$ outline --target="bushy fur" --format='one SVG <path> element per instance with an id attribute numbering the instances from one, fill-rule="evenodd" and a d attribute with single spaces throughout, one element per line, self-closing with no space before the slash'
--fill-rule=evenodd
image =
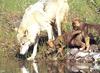
<path id="1" fill-rule="evenodd" d="M 38 38 L 39 40 L 38 36 L 39 36 L 41 31 L 46 31 L 48 34 L 48 40 L 53 40 L 52 37 L 53 39 L 52 26 L 51 27 L 50 22 L 45 14 L 45 12 L 43 10 L 44 7 L 42 6 L 44 6 L 42 2 L 38 1 L 36 4 L 32 5 L 31 5 L 25 10 L 25 14 L 24 15 L 21 23 L 18 30 L 17 38 L 21 46 L 20 50 L 20 54 L 25 54 L 27 51 L 30 45 L 34 44 L 34 48 L 32 56 L 33 60 L 36 55 L 37 48 L 38 42 Z"/>
<path id="2" fill-rule="evenodd" d="M 58 35 L 59 36 L 61 36 L 61 24 L 65 21 L 67 21 L 68 12 L 69 10 L 69 6 L 67 0 L 47 0 L 47 2 L 46 2 L 44 10 L 45 10 L 46 14 L 51 22 L 54 22 L 55 19 L 55 24 L 57 25 Z"/>

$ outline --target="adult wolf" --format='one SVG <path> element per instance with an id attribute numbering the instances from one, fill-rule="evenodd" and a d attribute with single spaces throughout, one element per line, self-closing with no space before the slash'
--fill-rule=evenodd
<path id="1" fill-rule="evenodd" d="M 45 5 L 44 11 L 45 11 L 47 16 L 51 22 L 54 22 L 55 19 L 55 24 L 57 25 L 58 35 L 59 36 L 61 36 L 61 25 L 64 21 L 64 19 L 65 21 L 68 15 L 69 7 L 67 0 L 42 0 L 40 1 L 45 1 L 46 2 Z"/>
<path id="2" fill-rule="evenodd" d="M 25 14 L 24 15 L 21 23 L 18 30 L 17 38 L 19 41 L 21 45 L 20 52 L 20 54 L 24 55 L 27 51 L 30 45 L 33 44 L 34 44 L 34 49 L 32 54 L 30 58 L 28 59 L 33 59 L 33 61 L 35 57 L 37 52 L 38 38 L 38 37 L 40 33 L 40 31 L 42 31 L 46 30 L 48 34 L 48 41 L 51 45 L 49 46 L 52 46 L 52 42 L 53 38 L 52 40 L 53 35 L 52 30 L 52 26 L 49 24 L 52 22 L 55 20 L 56 20 L 55 24 L 57 24 L 58 34 L 58 36 L 61 36 L 61 24 L 66 17 L 66 16 L 68 13 L 69 7 L 67 1 L 68 0 L 39 0 L 38 2 L 34 4 L 29 6 L 25 11 Z"/>
<path id="3" fill-rule="evenodd" d="M 34 45 L 34 47 L 33 52 L 30 58 L 28 58 L 28 60 L 32 59 L 33 61 L 36 55 L 37 51 L 38 39 L 40 38 L 38 37 L 41 31 L 47 31 L 48 35 L 48 41 L 50 42 L 52 39 L 53 38 L 52 27 L 50 24 L 50 22 L 45 14 L 45 12 L 43 10 L 44 6 L 43 2 L 39 1 L 33 5 L 31 5 L 25 10 L 25 14 L 24 15 L 21 23 L 18 29 L 18 31 L 17 38 L 21 46 L 20 49 L 20 54 L 23 55 L 26 53 L 30 45 L 31 46 L 33 43 Z"/>

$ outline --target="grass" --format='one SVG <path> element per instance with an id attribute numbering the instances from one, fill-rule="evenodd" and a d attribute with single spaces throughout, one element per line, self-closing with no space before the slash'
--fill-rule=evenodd
<path id="1" fill-rule="evenodd" d="M 14 58 L 14 56 L 13 56 L 15 48 L 17 48 L 16 45 L 17 44 L 16 37 L 16 33 L 13 29 L 14 26 L 15 28 L 15 26 L 20 24 L 18 22 L 17 24 L 14 22 L 17 22 L 17 20 L 20 20 L 20 16 L 23 16 L 24 11 L 26 7 L 27 7 L 31 4 L 35 4 L 33 3 L 37 1 L 38 0 L 0 0 L 0 59 L 1 57 L 0 62 L 0 66 L 2 66 L 2 68 L 0 68 L 2 70 L 4 69 L 9 71 L 4 72 L 6 73 L 11 73 L 12 69 L 14 67 L 10 65 L 13 65 L 11 64 L 12 62 L 10 64 L 10 60 L 9 62 L 9 66 L 11 67 L 13 67 L 11 68 L 8 67 L 8 66 L 6 68 L 6 64 L 8 65 L 8 62 L 5 61 L 8 61 L 9 59 L 8 56 L 10 56 L 10 59 L 13 60 Z M 70 30 L 71 28 L 71 20 L 72 18 L 77 16 L 80 17 L 81 20 L 84 21 L 91 23 L 96 23 L 100 24 L 100 13 L 98 14 L 95 9 L 95 7 L 92 3 L 88 2 L 91 0 L 68 0 L 70 9 L 68 18 L 68 22 L 66 26 L 65 25 L 66 29 L 66 30 Z M 97 9 L 99 6 L 100 8 L 100 0 L 95 0 L 96 2 Z M 39 52 L 41 50 L 43 52 L 44 52 L 44 48 L 46 47 L 42 47 L 41 49 L 39 46 L 40 50 L 39 48 Z M 20 73 L 18 72 L 16 71 L 16 73 Z M 41 53 L 42 52 L 38 53 L 41 54 Z M 5 58 L 2 57 L 4 56 Z M 12 52 L 12 56 L 11 54 Z M 13 70 L 14 71 L 16 70 Z M 14 73 L 14 72 L 12 72 L 13 73 Z"/>
<path id="2" fill-rule="evenodd" d="M 0 0 L 0 6 L 1 10 L 10 11 L 23 11 L 28 5 L 32 4 L 37 0 Z"/>
<path id="3" fill-rule="evenodd" d="M 90 0 L 69 0 L 70 10 L 70 17 L 72 18 L 76 16 L 80 17 L 82 21 L 85 21 L 91 23 L 100 23 L 99 18 L 100 20 L 100 14 L 96 13 L 94 5 L 91 4 L 93 3 L 90 3 Z M 98 0 L 94 0 L 97 1 L 98 7 L 100 7 L 100 1 Z M 92 5 L 94 7 L 91 8 Z M 87 1 L 88 1 L 88 2 L 87 3 Z"/>
<path id="4" fill-rule="evenodd" d="M 35 4 L 33 3 L 37 1 L 38 0 L 0 0 L 0 49 L 6 47 L 7 49 L 9 48 L 13 48 L 15 43 L 16 43 L 16 32 L 11 29 L 17 25 L 13 22 L 15 22 L 20 19 L 15 17 L 19 16 L 23 16 L 24 11 L 26 7 L 27 7 L 31 4 Z M 70 30 L 71 28 L 71 20 L 72 18 L 77 16 L 83 21 L 90 23 L 96 23 L 100 24 L 100 13 L 98 13 L 96 12 L 96 8 L 98 8 L 100 7 L 100 0 L 95 0 L 96 2 L 96 7 L 90 2 L 92 0 L 68 0 L 69 5 L 70 9 L 68 18 L 68 22 L 66 26 L 65 25 L 66 29 L 66 30 Z M 19 26 L 19 23 L 18 24 Z"/>

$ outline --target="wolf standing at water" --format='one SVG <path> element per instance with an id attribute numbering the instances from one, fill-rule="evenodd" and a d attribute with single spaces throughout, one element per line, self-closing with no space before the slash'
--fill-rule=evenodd
<path id="1" fill-rule="evenodd" d="M 27 51 L 30 45 L 34 44 L 34 48 L 33 52 L 31 56 L 28 60 L 32 59 L 33 61 L 35 57 L 37 52 L 38 39 L 39 39 L 38 37 L 40 33 L 40 31 L 42 31 L 46 30 L 48 34 L 48 42 L 49 42 L 48 44 L 52 47 L 53 45 L 52 41 L 53 39 L 52 25 L 51 27 L 50 22 L 54 22 L 52 21 L 56 20 L 55 22 L 57 25 L 58 32 L 58 36 L 61 36 L 61 24 L 66 17 L 66 16 L 68 13 L 69 7 L 67 1 L 68 0 L 41 0 L 39 1 L 33 5 L 31 5 L 25 10 L 25 14 L 24 15 L 21 23 L 18 30 L 17 38 L 21 46 L 20 50 L 20 54 L 24 55 Z"/>
<path id="2" fill-rule="evenodd" d="M 51 27 L 50 22 L 45 14 L 45 12 L 43 10 L 44 7 L 43 2 L 39 1 L 33 5 L 31 5 L 25 10 L 25 14 L 24 15 L 21 23 L 18 30 L 17 38 L 21 46 L 20 49 L 20 54 L 24 55 L 27 51 L 30 45 L 34 44 L 34 48 L 33 52 L 31 56 L 28 60 L 30 59 L 34 59 L 36 55 L 37 51 L 38 40 L 39 38 L 38 37 L 40 33 L 40 31 L 45 31 L 46 30 L 48 34 L 48 39 L 49 41 L 52 40 L 53 35 L 52 32 L 52 25 Z"/>
<path id="3" fill-rule="evenodd" d="M 57 27 L 58 36 L 61 36 L 62 32 L 61 34 L 61 27 L 62 29 L 61 25 L 63 23 L 67 21 L 68 14 L 69 8 L 68 1 L 66 0 L 47 0 L 45 6 L 44 11 L 45 9 L 46 14 L 48 17 L 50 21 L 55 23 Z M 62 25 L 63 26 L 64 26 L 64 24 Z M 64 28 L 65 27 L 63 27 L 63 28 Z"/>

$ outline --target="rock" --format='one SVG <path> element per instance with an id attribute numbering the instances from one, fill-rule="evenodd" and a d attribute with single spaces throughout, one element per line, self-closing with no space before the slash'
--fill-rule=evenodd
<path id="1" fill-rule="evenodd" d="M 76 55 L 74 54 L 78 53 L 79 49 L 78 51 L 78 48 L 73 48 L 75 49 L 71 49 L 70 52 L 71 55 Z"/>
<path id="2" fill-rule="evenodd" d="M 90 52 L 98 52 L 99 50 L 97 45 L 94 44 L 90 46 Z"/>
<path id="3" fill-rule="evenodd" d="M 93 63 L 94 59 L 92 56 L 86 56 L 85 58 L 85 62 L 88 63 Z"/>
<path id="4" fill-rule="evenodd" d="M 98 44 L 98 49 L 100 52 L 100 44 Z"/>
<path id="5" fill-rule="evenodd" d="M 87 52 L 83 52 L 81 51 L 76 54 L 76 58 L 79 57 L 84 57 L 90 54 Z"/>
<path id="6" fill-rule="evenodd" d="M 84 64 L 80 64 L 82 65 L 77 65 L 75 66 L 79 69 L 89 69 L 89 66 Z"/>
<path id="7" fill-rule="evenodd" d="M 73 66 L 72 66 L 71 70 L 76 73 L 79 72 L 79 69 Z"/>
<path id="8" fill-rule="evenodd" d="M 95 61 L 96 62 L 100 62 L 100 53 L 95 53 L 93 56 L 93 57 Z"/>
<path id="9" fill-rule="evenodd" d="M 89 69 L 91 69 L 91 71 L 95 70 L 93 71 L 98 71 L 96 70 L 100 71 L 100 65 L 96 63 L 95 63 L 93 67 Z"/>

